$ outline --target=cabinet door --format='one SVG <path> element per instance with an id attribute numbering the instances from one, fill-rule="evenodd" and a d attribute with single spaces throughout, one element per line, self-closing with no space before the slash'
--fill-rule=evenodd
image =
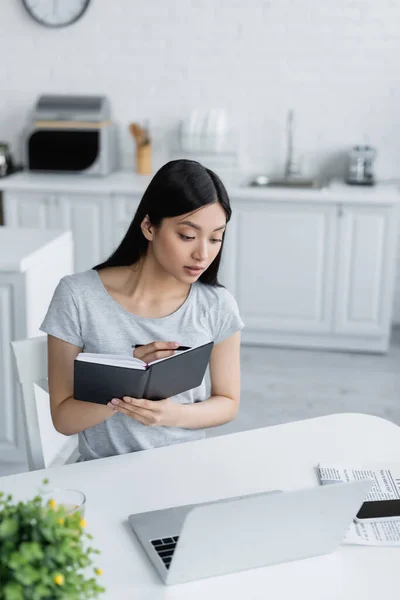
<path id="1" fill-rule="evenodd" d="M 17 394 L 17 389 L 13 359 L 10 345 L 11 341 L 25 336 L 25 321 L 24 292 L 21 277 L 16 277 L 10 274 L 2 273 L 0 277 L 0 456 L 1 460 L 14 462 L 25 460 L 25 452 L 19 394 Z"/>
<path id="2" fill-rule="evenodd" d="M 340 210 L 338 245 L 338 263 L 335 328 L 336 332 L 346 334 L 354 334 L 368 336 L 385 334 L 389 329 L 392 305 L 395 257 L 395 232 L 396 216 L 390 207 L 380 206 L 343 206 Z"/>
<path id="3" fill-rule="evenodd" d="M 21 227 L 44 229 L 52 228 L 61 226 L 62 217 L 57 195 L 52 193 L 24 192 L 4 192 L 4 219 L 6 225 L 14 227 Z"/>
<path id="4" fill-rule="evenodd" d="M 112 248 L 109 250 L 113 251 L 120 243 L 129 227 L 129 226 L 133 219 L 140 201 L 140 196 L 134 195 L 127 195 L 120 194 L 111 196 L 111 208 L 112 230 Z"/>
<path id="5" fill-rule="evenodd" d="M 106 258 L 106 245 L 105 240 L 107 236 L 105 229 L 103 208 L 107 201 L 106 197 L 96 197 L 88 195 L 73 194 L 61 197 L 60 202 L 62 213 L 62 229 L 72 231 L 74 243 L 74 268 L 77 273 L 91 268 Z"/>
<path id="6" fill-rule="evenodd" d="M 269 331 L 296 332 L 329 332 L 332 328 L 332 311 L 333 297 L 336 225 L 337 221 L 335 207 L 318 204 L 270 202 L 263 204 L 241 203 L 236 212 L 233 233 L 227 246 L 229 253 L 224 262 L 224 271 L 229 274 L 229 286 L 237 297 L 243 318 L 248 329 Z"/>
<path id="7" fill-rule="evenodd" d="M 235 206 L 232 215 L 224 235 L 224 241 L 221 258 L 218 277 L 219 282 L 232 292 L 234 296 L 238 299 L 238 274 L 237 263 L 239 250 L 238 246 L 239 242 L 238 223 L 240 216 L 238 217 L 239 212 Z"/>

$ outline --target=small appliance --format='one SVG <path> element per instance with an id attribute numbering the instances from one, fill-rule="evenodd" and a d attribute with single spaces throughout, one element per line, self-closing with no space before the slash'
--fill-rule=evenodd
<path id="1" fill-rule="evenodd" d="M 23 156 L 24 164 L 29 171 L 69 173 L 96 175 L 107 175 L 117 169 L 117 129 L 111 118 L 110 101 L 104 96 L 42 95 L 37 100 L 24 133 Z"/>

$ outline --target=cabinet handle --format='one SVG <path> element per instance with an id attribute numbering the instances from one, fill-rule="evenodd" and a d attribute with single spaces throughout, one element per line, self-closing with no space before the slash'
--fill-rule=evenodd
<path id="1" fill-rule="evenodd" d="M 339 218 L 343 217 L 344 211 L 343 212 L 343 207 L 342 205 L 338 205 L 337 210 L 337 215 Z"/>

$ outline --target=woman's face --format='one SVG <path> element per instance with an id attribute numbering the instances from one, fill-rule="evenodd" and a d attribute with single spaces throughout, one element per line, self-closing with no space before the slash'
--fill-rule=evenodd
<path id="1" fill-rule="evenodd" d="M 203 271 L 205 271 L 216 257 L 220 250 L 224 231 L 226 226 L 226 218 L 225 211 L 219 203 L 213 203 L 205 206 L 191 213 L 163 219 L 160 227 L 152 229 L 153 234 L 151 246 L 152 253 L 162 269 L 179 281 L 187 283 L 192 283 L 198 279 Z"/>

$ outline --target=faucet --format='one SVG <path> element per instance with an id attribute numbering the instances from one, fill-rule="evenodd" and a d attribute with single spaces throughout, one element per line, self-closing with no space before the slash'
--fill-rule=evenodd
<path id="1" fill-rule="evenodd" d="M 289 179 L 301 176 L 299 163 L 295 160 L 294 155 L 293 145 L 294 131 L 294 113 L 293 109 L 289 109 L 287 117 L 287 152 L 284 173 L 284 178 Z"/>

